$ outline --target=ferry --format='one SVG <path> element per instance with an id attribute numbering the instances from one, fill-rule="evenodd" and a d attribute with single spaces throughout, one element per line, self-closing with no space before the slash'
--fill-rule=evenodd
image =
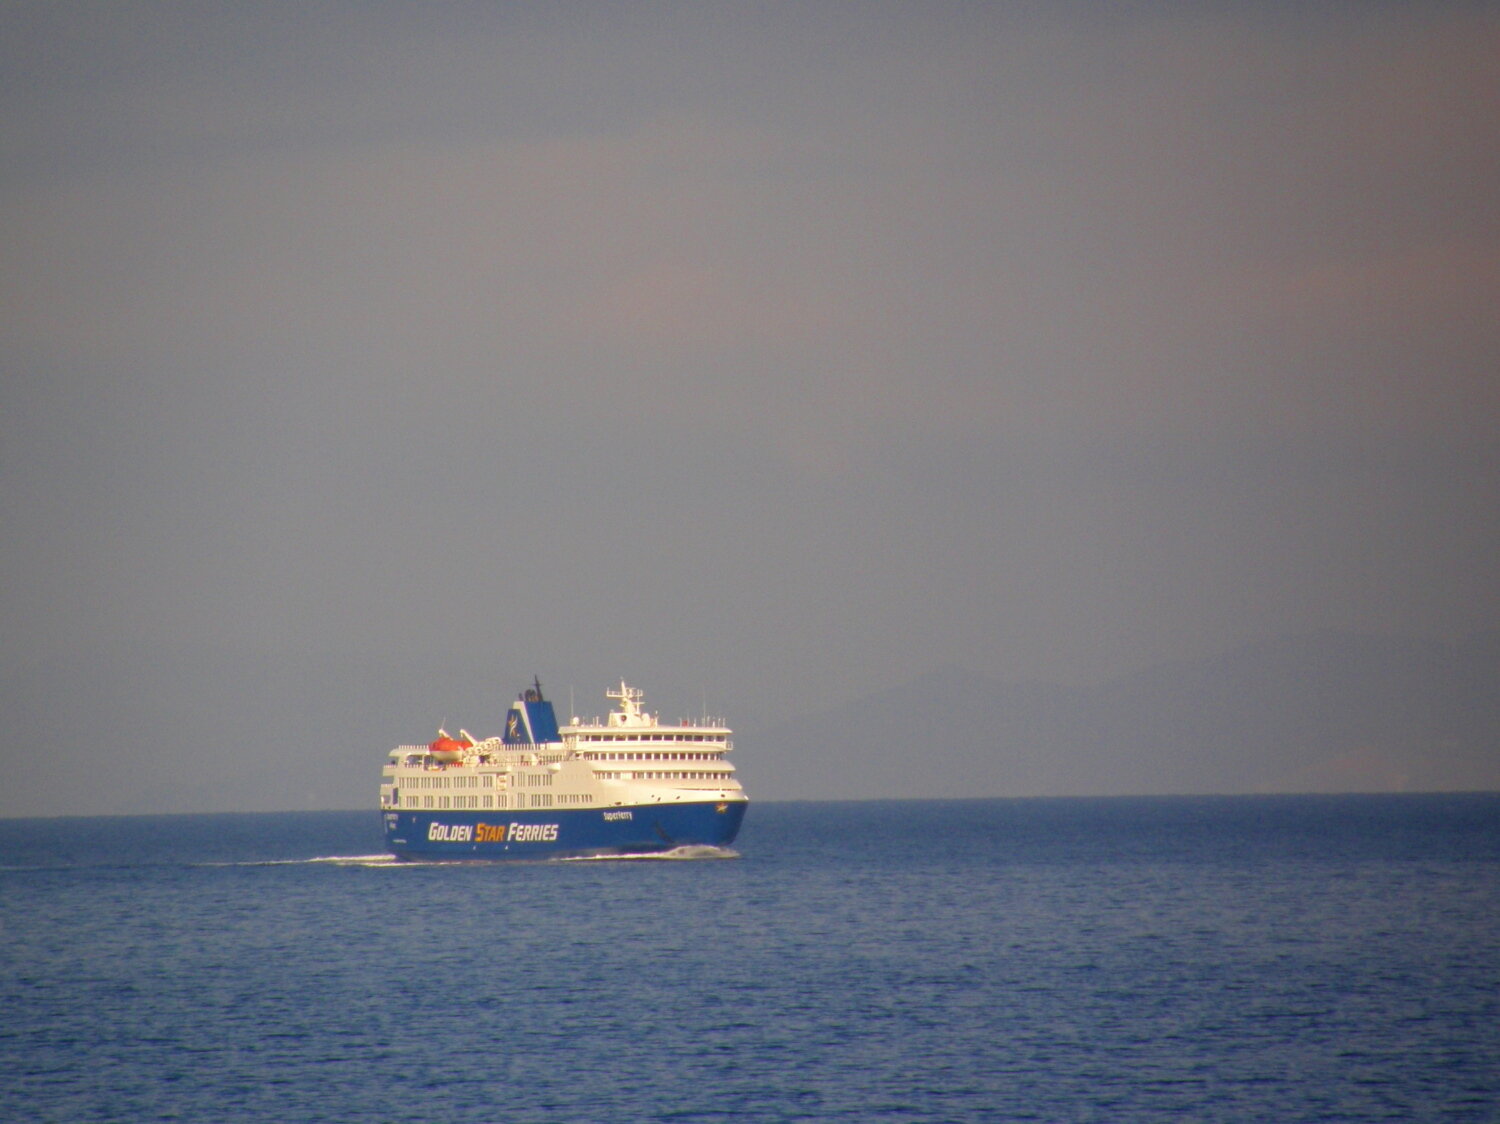
<path id="1" fill-rule="evenodd" d="M 727 756 L 732 749 L 731 730 L 718 718 L 666 724 L 643 707 L 644 692 L 625 683 L 604 693 L 617 707 L 603 718 L 559 725 L 553 705 L 536 679 L 510 707 L 502 734 L 478 740 L 461 729 L 458 738 L 439 728 L 437 739 L 426 745 L 402 745 L 391 751 L 382 772 L 379 794 L 387 849 L 401 861 L 434 861 L 598 857 L 697 853 L 698 848 L 727 849 L 737 835 L 749 801 Z"/>

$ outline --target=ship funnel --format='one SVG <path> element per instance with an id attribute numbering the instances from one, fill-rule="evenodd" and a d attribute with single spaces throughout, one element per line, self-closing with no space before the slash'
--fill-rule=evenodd
<path id="1" fill-rule="evenodd" d="M 512 704 L 508 714 L 502 740 L 505 745 L 535 745 L 560 742 L 561 736 L 552 703 L 543 697 L 538 680 Z"/>

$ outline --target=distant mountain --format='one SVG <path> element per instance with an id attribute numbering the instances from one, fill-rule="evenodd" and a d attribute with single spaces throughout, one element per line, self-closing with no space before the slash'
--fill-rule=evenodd
<path id="1" fill-rule="evenodd" d="M 753 749 L 738 763 L 752 794 L 774 799 L 1374 791 L 1500 790 L 1500 633 L 1491 632 L 1454 644 L 1399 637 L 1322 633 L 1259 643 L 1209 659 L 1160 666 L 1089 687 L 1002 684 L 954 667 L 850 704 L 756 731 Z"/>

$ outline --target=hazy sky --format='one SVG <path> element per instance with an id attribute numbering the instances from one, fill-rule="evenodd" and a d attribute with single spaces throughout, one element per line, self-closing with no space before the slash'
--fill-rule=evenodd
<path id="1" fill-rule="evenodd" d="M 530 676 L 592 715 L 622 674 L 672 717 L 709 707 L 736 725 L 751 795 L 796 796 L 755 771 L 755 729 L 954 664 L 1002 679 L 1082 683 L 1283 633 L 1329 628 L 1446 637 L 1500 627 L 1500 12 L 1496 4 L 849 3 L 522 4 L 6 3 L 0 6 L 0 711 L 6 723 L 0 815 L 371 805 L 382 754 L 447 722 L 485 735 Z"/>

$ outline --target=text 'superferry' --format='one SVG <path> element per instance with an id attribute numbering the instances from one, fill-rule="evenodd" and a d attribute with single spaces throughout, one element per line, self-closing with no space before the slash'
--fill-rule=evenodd
<path id="1" fill-rule="evenodd" d="M 696 847 L 725 848 L 735 839 L 749 802 L 726 755 L 732 750 L 731 730 L 717 719 L 666 725 L 642 708 L 643 693 L 623 683 L 605 695 L 619 704 L 604 720 L 583 721 L 576 717 L 562 728 L 538 681 L 511 705 L 503 734 L 478 741 L 463 730 L 457 739 L 441 730 L 433 743 L 396 747 L 382 771 L 380 794 L 387 848 L 399 858 L 411 860 L 511 859 L 654 854 Z"/>

